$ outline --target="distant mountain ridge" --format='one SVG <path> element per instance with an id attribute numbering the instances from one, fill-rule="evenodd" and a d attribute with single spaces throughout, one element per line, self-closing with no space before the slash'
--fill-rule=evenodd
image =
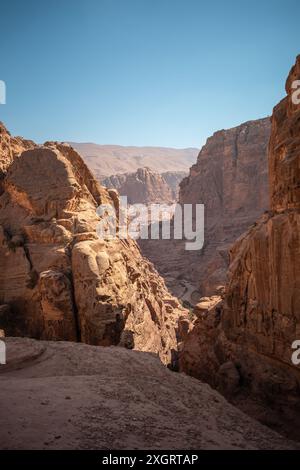
<path id="1" fill-rule="evenodd" d="M 110 145 L 100 145 L 93 143 L 82 143 L 70 142 L 68 143 L 79 152 L 98 180 L 99 179 L 108 176 L 125 173 L 132 173 L 143 167 L 147 167 L 159 173 L 181 171 L 188 172 L 190 167 L 196 162 L 199 150 L 195 148 L 178 149 L 161 147 L 143 147 Z"/>

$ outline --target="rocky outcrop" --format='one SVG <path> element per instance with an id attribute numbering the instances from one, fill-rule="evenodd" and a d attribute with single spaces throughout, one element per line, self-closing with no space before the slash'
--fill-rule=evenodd
<path id="1" fill-rule="evenodd" d="M 2 122 L 0 122 L 0 182 L 14 158 L 21 154 L 24 150 L 35 147 L 34 142 L 29 140 L 25 140 L 19 137 L 12 137 Z"/>
<path id="2" fill-rule="evenodd" d="M 216 286 L 225 282 L 228 263 L 228 250 L 232 243 L 268 208 L 267 149 L 270 133 L 270 125 L 269 118 L 254 121 L 250 121 L 232 129 L 219 131 L 207 140 L 206 144 L 200 151 L 197 162 L 190 170 L 190 176 L 181 182 L 179 199 L 181 204 L 190 204 L 203 203 L 205 207 L 205 244 L 200 255 L 200 259 L 196 259 L 197 266 L 194 266 L 194 280 L 199 283 L 199 289 L 202 295 L 212 295 Z"/>
<path id="3" fill-rule="evenodd" d="M 168 292 L 162 280 L 149 262 L 142 257 L 134 240 L 99 239 L 95 229 L 100 220 L 95 209 L 101 204 L 118 204 L 117 196 L 99 185 L 79 155 L 70 146 L 54 143 L 47 143 L 43 146 L 24 151 L 9 167 L 3 183 L 3 193 L 0 198 L 0 304 L 8 306 L 0 317 L 0 327 L 6 334 L 28 336 L 42 339 L 77 340 L 96 345 L 123 345 L 130 348 L 157 353 L 165 363 L 170 363 L 176 355 L 177 343 L 176 333 L 178 316 L 186 313 Z"/>
<path id="4" fill-rule="evenodd" d="M 217 380 L 225 363 L 231 363 L 231 377 L 226 378 L 223 372 L 221 390 L 225 388 L 232 379 L 232 371 L 234 367 L 239 377 L 235 391 L 242 393 L 245 389 L 258 396 L 266 402 L 280 407 L 281 414 L 294 415 L 294 420 L 299 423 L 300 403 L 300 369 L 292 363 L 292 343 L 300 337 L 300 159 L 300 106 L 292 103 L 291 80 L 300 79 L 300 56 L 292 69 L 286 84 L 287 96 L 274 108 L 269 149 L 269 172 L 270 204 L 271 210 L 266 213 L 236 242 L 231 251 L 231 261 L 222 314 L 216 318 L 215 311 L 208 312 L 204 320 L 198 320 L 192 333 L 187 339 L 181 357 L 181 368 L 199 378 L 203 378 L 203 374 L 212 385 L 218 386 Z M 211 336 L 207 332 L 206 323 L 212 323 L 216 319 Z M 205 365 L 203 361 L 202 355 L 214 358 Z M 193 346 L 196 340 L 197 352 Z"/>
<path id="5" fill-rule="evenodd" d="M 128 204 L 133 204 L 140 203 L 144 204 L 159 203 L 164 204 L 162 203 L 171 204 L 174 200 L 174 190 L 171 188 L 162 175 L 146 167 L 147 168 L 139 168 L 136 172 L 123 174 L 113 175 L 102 180 L 101 183 L 108 188 L 113 188 L 117 190 L 121 196 L 127 196 Z"/>
<path id="6" fill-rule="evenodd" d="M 151 354 L 117 348 L 104 348 L 69 342 L 55 342 L 39 341 L 23 338 L 6 338 L 7 364 L 0 369 L 0 390 L 1 410 L 0 449 L 115 449 L 145 449 L 149 450 L 186 449 L 296 449 L 297 445 L 251 419 L 228 403 L 225 399 L 207 385 L 181 374 L 174 374 L 166 368 Z"/>
<path id="7" fill-rule="evenodd" d="M 203 249 L 196 251 L 186 251 L 185 246 L 185 241 L 144 240 L 140 245 L 145 256 L 150 259 L 161 274 L 166 278 L 167 284 L 174 294 L 185 300 L 186 293 L 190 292 L 187 301 L 193 306 L 201 296 L 213 295 L 217 287 L 225 283 L 229 260 L 229 250 L 233 242 L 269 207 L 268 196 L 268 174 L 267 149 L 270 133 L 270 122 L 269 118 L 254 121 L 250 121 L 231 129 L 219 131 L 209 138 L 199 154 L 197 163 L 191 167 L 189 176 L 180 183 L 179 202 L 183 204 L 205 204 L 205 237 Z"/>

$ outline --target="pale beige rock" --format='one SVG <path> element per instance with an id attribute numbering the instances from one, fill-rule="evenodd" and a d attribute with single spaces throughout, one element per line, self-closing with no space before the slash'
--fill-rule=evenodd
<path id="1" fill-rule="evenodd" d="M 139 168 L 133 173 L 126 173 L 114 175 L 101 179 L 101 183 L 108 188 L 113 188 L 117 190 L 121 196 L 127 196 L 128 204 L 139 204 L 137 203 L 148 204 L 154 203 L 161 204 L 170 204 L 177 201 L 179 190 L 179 184 L 186 175 L 187 177 L 187 172 L 167 172 L 160 174 L 150 168 L 144 167 L 146 168 Z"/>
<path id="2" fill-rule="evenodd" d="M 256 422 L 228 403 L 222 396 L 207 385 L 181 374 L 172 373 L 151 354 L 114 347 L 105 348 L 69 342 L 53 342 L 39 341 L 23 338 L 7 338 L 7 364 L 0 369 L 0 390 L 1 412 L 0 449 L 95 449 L 111 449 L 118 450 L 145 449 L 153 452 L 174 449 L 174 454 L 179 454 L 178 449 L 298 449 L 298 445 Z"/>

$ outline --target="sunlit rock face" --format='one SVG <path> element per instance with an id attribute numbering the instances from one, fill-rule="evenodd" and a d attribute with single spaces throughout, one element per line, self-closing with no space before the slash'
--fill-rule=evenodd
<path id="1" fill-rule="evenodd" d="M 102 240 L 97 237 L 96 228 L 100 220 L 95 210 L 101 203 L 118 205 L 118 195 L 107 190 L 98 183 L 80 157 L 70 146 L 51 142 L 38 146 L 18 138 L 18 149 L 28 146 L 32 149 L 21 152 L 15 152 L 16 140 L 1 130 L 0 138 L 1 160 L 5 170 L 0 199 L 0 259 L 1 263 L 0 282 L 0 328 L 8 335 L 19 335 L 52 340 L 77 340 L 96 345 L 122 345 L 130 348 L 157 353 L 165 363 L 170 363 L 176 355 L 178 339 L 176 335 L 178 317 L 187 313 L 168 292 L 163 281 L 149 262 L 141 256 L 138 246 L 133 240 Z"/>
<path id="2" fill-rule="evenodd" d="M 215 308 L 208 312 L 205 318 L 197 320 L 195 328 L 187 338 L 181 357 L 182 369 L 200 378 L 204 375 L 208 381 L 226 391 L 233 377 L 234 367 L 239 378 L 235 385 L 235 393 L 246 388 L 270 403 L 278 403 L 282 410 L 286 409 L 293 410 L 295 417 L 299 416 L 300 408 L 300 369 L 292 361 L 292 343 L 300 337 L 300 105 L 293 103 L 291 82 L 300 78 L 300 56 L 292 69 L 286 83 L 287 96 L 273 109 L 271 135 L 268 154 L 269 166 L 269 178 L 270 210 L 263 214 L 251 228 L 237 240 L 230 253 L 229 280 L 227 284 L 221 311 L 217 312 Z M 205 366 L 202 353 L 208 354 L 209 361 Z M 197 353 L 201 359 L 197 360 Z"/>

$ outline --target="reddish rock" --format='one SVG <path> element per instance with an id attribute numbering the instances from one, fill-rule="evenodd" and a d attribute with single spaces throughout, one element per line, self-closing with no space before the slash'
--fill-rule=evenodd
<path id="1" fill-rule="evenodd" d="M 269 149 L 269 179 L 271 210 L 263 215 L 234 245 L 231 251 L 231 261 L 223 308 L 220 319 L 213 330 L 199 321 L 186 340 L 181 357 L 182 369 L 200 378 L 205 374 L 207 381 L 217 387 L 216 378 L 222 376 L 221 390 L 226 393 L 226 375 L 221 374 L 223 365 L 229 361 L 237 367 L 241 378 L 241 394 L 248 390 L 251 396 L 255 395 L 266 403 L 280 406 L 280 419 L 286 418 L 288 422 L 293 422 L 296 430 L 300 414 L 300 369 L 292 363 L 292 343 L 300 337 L 300 142 L 300 105 L 292 104 L 290 83 L 292 79 L 300 79 L 300 55 L 288 78 L 286 88 L 288 95 L 274 108 Z M 208 359 L 207 364 L 203 359 L 204 354 Z"/>

